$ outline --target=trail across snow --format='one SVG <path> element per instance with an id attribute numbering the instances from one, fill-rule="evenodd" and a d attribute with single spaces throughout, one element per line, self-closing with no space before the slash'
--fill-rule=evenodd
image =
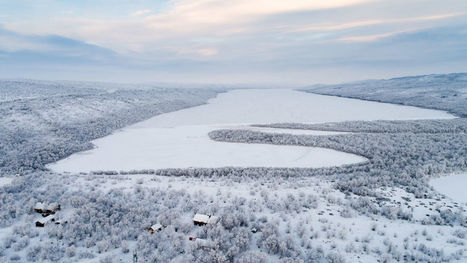
<path id="1" fill-rule="evenodd" d="M 98 170 L 117 170 L 204 167 L 223 167 L 227 166 L 250 167 L 325 167 L 356 163 L 366 161 L 363 157 L 328 149 L 307 147 L 217 142 L 209 139 L 208 133 L 213 130 L 226 128 L 231 129 L 248 129 L 267 132 L 318 135 L 331 135 L 340 134 L 333 132 L 311 131 L 250 127 L 249 124 L 262 124 L 286 122 L 312 123 L 357 120 L 394 120 L 454 118 L 449 114 L 444 112 L 419 108 L 319 95 L 284 89 L 260 89 L 256 90 L 236 90 L 221 94 L 204 105 L 160 115 L 128 127 L 106 137 L 94 141 L 95 149 L 75 154 L 48 167 L 57 172 L 86 172 Z"/>

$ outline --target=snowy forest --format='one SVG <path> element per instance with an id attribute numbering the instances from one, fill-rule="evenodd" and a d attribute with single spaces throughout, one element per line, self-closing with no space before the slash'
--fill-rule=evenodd
<path id="1" fill-rule="evenodd" d="M 379 121 L 353 121 L 314 124 L 292 123 L 256 124 L 252 126 L 289 129 L 346 132 L 338 135 L 295 135 L 283 133 L 268 133 L 243 129 L 217 129 L 208 134 L 214 142 L 285 145 L 328 148 L 365 157 L 367 162 L 341 166 L 318 168 L 224 167 L 220 168 L 156 169 L 120 171 L 114 170 L 85 173 L 57 173 L 47 169 L 45 165 L 75 153 L 92 148 L 92 140 L 105 136 L 121 128 L 157 115 L 203 104 L 227 89 L 219 88 L 167 88 L 96 83 L 28 81 L 0 81 L 0 247 L 0 262 L 226 262 L 249 263 L 284 262 L 464 262 L 467 258 L 467 227 L 466 204 L 454 201 L 435 191 L 428 183 L 429 179 L 449 174 L 467 172 L 467 85 L 467 74 L 454 74 L 362 82 L 335 86 L 317 86 L 306 90 L 310 92 L 440 109 L 456 114 L 459 118 L 440 120 Z M 44 215 L 37 212 L 37 202 L 44 204 L 60 204 L 60 209 L 52 211 L 54 221 L 38 228 L 35 222 Z M 193 225 L 194 214 L 214 215 L 221 219 L 217 224 Z M 413 92 L 396 92 L 405 89 Z M 428 83 L 429 89 L 421 88 Z"/>
<path id="2" fill-rule="evenodd" d="M 0 173 L 14 174 L 43 169 L 45 164 L 61 159 L 75 152 L 81 151 L 92 148 L 91 140 L 105 136 L 118 129 L 162 113 L 173 111 L 202 104 L 217 94 L 222 89 L 202 89 L 150 88 L 149 86 L 78 82 L 13 81 L 11 81 L 0 81 Z"/>
<path id="3" fill-rule="evenodd" d="M 453 73 L 451 74 L 438 74 L 419 76 L 414 76 L 397 78 L 382 80 L 370 80 L 334 85 L 315 85 L 311 87 L 302 89 L 304 91 L 320 94 L 338 96 L 383 102 L 423 107 L 443 110 L 451 112 L 460 117 L 467 118 L 467 73 Z"/>

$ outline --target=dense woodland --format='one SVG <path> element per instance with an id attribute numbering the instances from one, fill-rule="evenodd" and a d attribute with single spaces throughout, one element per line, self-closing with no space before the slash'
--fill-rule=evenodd
<path id="1" fill-rule="evenodd" d="M 120 175 L 112 179 L 108 176 L 85 175 L 89 183 L 76 190 L 76 175 L 58 175 L 45 172 L 38 172 L 17 179 L 0 193 L 3 208 L 0 214 L 2 227 L 11 227 L 0 248 L 0 256 L 9 261 L 70 262 L 87 259 L 97 259 L 101 262 L 128 262 L 135 254 L 141 262 L 261 262 L 346 262 L 346 254 L 366 256 L 390 262 L 394 260 L 433 262 L 446 262 L 463 259 L 464 255 L 463 249 L 467 232 L 462 224 L 466 220 L 459 207 L 447 210 L 442 199 L 430 218 L 422 222 L 414 220 L 411 209 L 370 197 L 351 194 L 341 195 L 316 180 L 314 188 L 299 190 L 307 183 L 283 177 L 263 177 L 243 181 L 244 188 L 257 183 L 244 197 L 220 191 L 213 196 L 200 191 L 174 190 L 159 187 L 145 187 L 145 181 L 140 182 L 130 191 L 117 189 L 103 190 L 98 185 L 114 180 L 120 180 Z M 59 202 L 69 214 L 65 216 L 68 223 L 59 225 L 51 224 L 42 229 L 34 227 L 33 223 L 37 216 L 32 209 L 38 200 L 46 202 Z M 195 213 L 213 214 L 223 218 L 219 224 L 199 227 L 192 224 L 191 219 Z M 360 225 L 361 220 L 366 220 L 364 233 L 355 232 L 345 222 L 354 222 Z M 145 229 L 157 222 L 167 227 L 153 234 Z M 403 221 L 411 225 L 411 231 L 397 233 L 396 227 Z M 205 182 L 216 180 L 239 178 L 236 176 L 204 178 Z M 189 240 L 190 235 L 204 240 L 203 246 Z M 277 195 L 283 184 L 288 185 L 290 190 L 286 193 Z M 449 244 L 453 249 L 446 251 L 436 244 Z M 204 183 L 185 177 L 189 184 Z M 438 225 L 438 232 L 430 230 L 431 225 Z M 405 198 L 415 200 L 413 194 L 407 194 Z M 437 200 L 424 198 L 423 203 Z"/>

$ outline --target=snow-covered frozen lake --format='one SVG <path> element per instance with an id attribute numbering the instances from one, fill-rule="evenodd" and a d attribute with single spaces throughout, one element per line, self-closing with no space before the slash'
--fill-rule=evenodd
<path id="1" fill-rule="evenodd" d="M 457 174 L 445 176 L 433 179 L 429 182 L 432 187 L 437 191 L 457 202 L 463 203 L 467 203 L 467 194 L 466 190 L 467 182 L 467 173 L 460 173 L 462 174 Z"/>
<path id="2" fill-rule="evenodd" d="M 286 122 L 309 123 L 332 122 L 354 120 L 393 120 L 454 118 L 455 117 L 445 112 L 420 108 L 319 95 L 284 89 L 253 89 L 249 90 L 235 90 L 221 94 L 204 105 L 160 115 L 128 127 L 106 137 L 94 141 L 95 149 L 75 154 L 48 167 L 57 172 L 86 172 L 100 170 L 117 170 L 204 167 L 223 167 L 227 166 L 250 167 L 327 167 L 362 162 L 367 159 L 359 156 L 327 149 L 306 147 L 216 142 L 209 139 L 207 134 L 212 130 L 226 128 L 244 128 L 258 131 L 316 135 L 339 134 L 334 132 L 303 131 L 295 130 L 249 127 L 248 124 L 262 124 Z"/>

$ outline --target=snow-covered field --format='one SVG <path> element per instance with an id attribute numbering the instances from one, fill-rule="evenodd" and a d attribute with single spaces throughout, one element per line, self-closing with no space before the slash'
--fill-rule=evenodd
<path id="1" fill-rule="evenodd" d="M 467 204 L 467 193 L 466 189 L 467 183 L 467 173 L 460 173 L 462 174 L 457 174 L 445 176 L 430 180 L 430 185 L 437 191 L 443 194 L 457 202 L 463 203 Z"/>
<path id="2" fill-rule="evenodd" d="M 9 177 L 0 177 L 0 187 L 10 184 L 12 182 L 13 178 Z"/>
<path id="3" fill-rule="evenodd" d="M 243 128 L 266 132 L 319 135 L 340 134 L 338 133 L 250 127 L 245 125 L 287 122 L 314 123 L 356 120 L 399 120 L 422 119 L 441 119 L 454 118 L 450 114 L 440 111 L 336 97 L 318 95 L 283 89 L 269 89 L 253 90 L 236 90 L 221 94 L 204 105 L 160 115 L 121 130 L 109 136 L 93 141 L 96 147 L 92 150 L 75 154 L 48 167 L 57 172 L 87 172 L 99 170 L 119 170 L 206 167 L 224 167 L 228 166 L 245 167 L 326 167 L 357 163 L 365 161 L 363 157 L 328 149 L 292 146 L 286 146 L 216 142 L 209 139 L 208 133 L 213 130 L 227 128 Z"/>

